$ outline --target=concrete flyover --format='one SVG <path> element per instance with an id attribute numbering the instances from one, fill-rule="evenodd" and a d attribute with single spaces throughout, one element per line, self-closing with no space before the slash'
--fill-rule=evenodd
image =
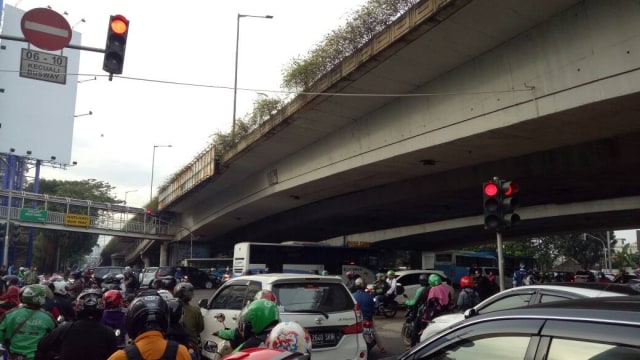
<path id="1" fill-rule="evenodd" d="M 398 248 L 438 248 L 455 247 L 492 238 L 482 227 L 481 184 L 495 175 L 521 183 L 522 223 L 506 233 L 506 238 L 574 230 L 626 228 L 638 226 L 640 195 L 640 70 L 640 2 L 628 0 L 603 1 L 545 0 L 422 1 L 311 87 L 308 91 L 321 94 L 301 94 L 223 157 L 215 175 L 165 207 L 178 215 L 179 223 L 215 247 L 224 247 L 238 241 L 316 241 L 334 238 L 369 241 Z"/>

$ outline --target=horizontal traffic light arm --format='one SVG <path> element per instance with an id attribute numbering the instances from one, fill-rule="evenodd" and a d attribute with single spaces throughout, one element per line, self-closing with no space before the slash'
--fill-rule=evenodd
<path id="1" fill-rule="evenodd" d="M 65 47 L 66 48 L 89 51 L 101 53 L 105 53 L 105 49 L 103 48 L 99 48 L 77 45 L 70 44 Z M 22 37 L 11 36 L 9 35 L 0 34 L 0 39 L 15 41 L 24 42 L 29 42 L 28 40 Z"/>

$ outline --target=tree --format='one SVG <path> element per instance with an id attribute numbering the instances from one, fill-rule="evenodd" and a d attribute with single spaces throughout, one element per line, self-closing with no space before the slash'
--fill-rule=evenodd
<path id="1" fill-rule="evenodd" d="M 37 230 L 33 250 L 33 265 L 45 272 L 51 272 L 61 270 L 56 268 L 57 261 L 68 266 L 79 264 L 89 254 L 97 243 L 98 235 L 71 231 L 49 230 Z M 40 179 L 38 192 L 50 195 L 69 198 L 89 200 L 94 202 L 119 203 L 111 194 L 115 188 L 107 183 L 93 179 L 78 181 L 69 181 Z M 87 207 L 69 206 L 69 212 L 88 215 L 96 217 L 109 217 L 108 213 L 94 209 L 87 213 Z M 58 212 L 68 212 L 64 205 L 51 203 L 46 205 L 48 210 Z M 29 184 L 26 191 L 33 191 L 33 184 Z M 45 204 L 39 204 L 42 208 Z"/>
<path id="2" fill-rule="evenodd" d="M 631 244 L 624 244 L 620 252 L 618 252 L 614 255 L 612 259 L 612 263 L 614 268 L 624 268 L 626 267 L 637 268 L 639 264 L 638 261 L 640 260 L 638 251 L 634 253 L 631 249 Z"/>

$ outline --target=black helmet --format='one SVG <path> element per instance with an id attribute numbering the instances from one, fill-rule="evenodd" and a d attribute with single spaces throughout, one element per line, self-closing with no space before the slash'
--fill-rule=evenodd
<path id="1" fill-rule="evenodd" d="M 177 282 L 175 278 L 172 276 L 164 276 L 154 280 L 153 287 L 157 289 L 163 289 L 171 291 L 173 291 L 175 287 Z"/>
<path id="2" fill-rule="evenodd" d="M 427 286 L 428 284 L 428 275 L 426 274 L 420 274 L 419 279 L 419 284 L 422 286 Z"/>
<path id="3" fill-rule="evenodd" d="M 77 318 L 82 319 L 91 319 L 100 320 L 104 309 L 104 303 L 102 299 L 102 295 L 100 291 L 96 289 L 86 289 L 81 292 L 78 296 L 75 302 L 75 311 Z"/>
<path id="4" fill-rule="evenodd" d="M 192 298 L 193 300 L 194 292 L 194 288 L 192 284 L 187 282 L 183 282 L 176 285 L 174 291 L 174 296 L 179 299 L 186 303 L 188 303 Z"/>
<path id="5" fill-rule="evenodd" d="M 166 334 L 169 324 L 169 308 L 166 301 L 156 293 L 155 295 L 148 295 L 135 298 L 129 305 L 125 318 L 125 324 L 126 330 L 131 339 L 135 339 L 139 335 L 147 331 L 156 330 Z"/>
<path id="6" fill-rule="evenodd" d="M 182 320 L 183 312 L 183 307 L 182 302 L 177 299 L 174 298 L 167 301 L 169 307 L 170 315 L 170 323 L 173 324 L 178 324 Z"/>

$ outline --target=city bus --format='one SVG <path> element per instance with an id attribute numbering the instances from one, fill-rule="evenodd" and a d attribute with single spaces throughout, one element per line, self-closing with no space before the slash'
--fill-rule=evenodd
<path id="1" fill-rule="evenodd" d="M 491 254 L 468 251 L 456 250 L 448 250 L 450 251 L 435 252 L 434 269 L 443 271 L 452 281 L 454 286 L 458 285 L 460 280 L 463 276 L 468 275 L 471 268 L 476 267 L 480 268 L 484 271 L 491 270 L 497 277 L 498 265 L 497 258 Z"/>
<path id="2" fill-rule="evenodd" d="M 217 277 L 222 278 L 226 271 L 230 272 L 232 267 L 233 262 L 233 258 L 229 257 L 217 257 L 215 258 L 191 258 L 183 259 L 181 263 L 182 266 L 185 266 L 199 269 L 209 274 L 213 275 Z"/>
<path id="3" fill-rule="evenodd" d="M 369 284 L 374 282 L 376 273 L 380 267 L 379 255 L 377 250 L 369 247 L 358 247 L 336 246 L 314 243 L 287 242 L 279 244 L 269 243 L 244 242 L 234 245 L 233 266 L 233 276 L 241 276 L 247 273 L 255 274 L 260 273 L 298 273 L 321 274 L 325 270 L 331 275 L 343 276 L 347 271 L 352 271 L 362 277 Z"/>

